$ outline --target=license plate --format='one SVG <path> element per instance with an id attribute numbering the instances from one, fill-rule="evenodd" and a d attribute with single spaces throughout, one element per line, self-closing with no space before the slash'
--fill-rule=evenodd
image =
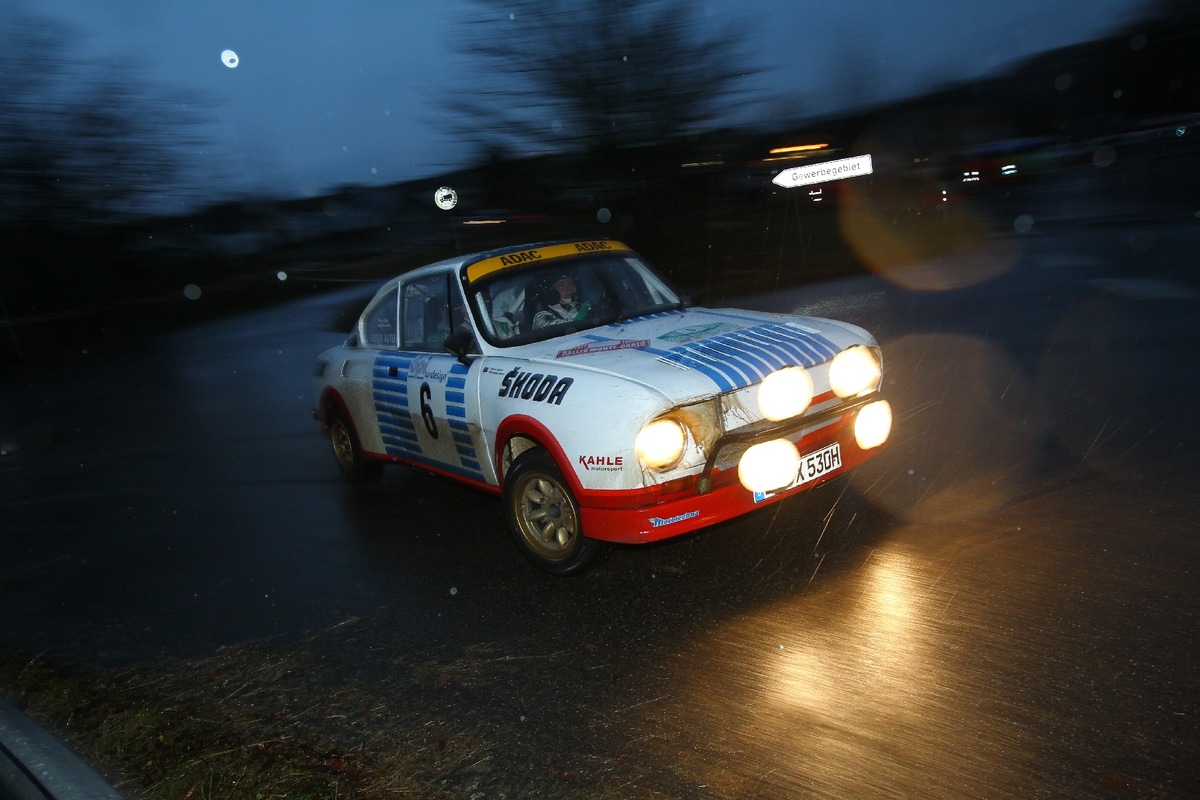
<path id="1" fill-rule="evenodd" d="M 787 491 L 798 486 L 815 480 L 842 467 L 842 462 L 839 443 L 835 442 L 819 450 L 801 457 L 797 475 L 794 481 L 788 486 L 778 491 Z M 766 493 L 762 492 L 754 492 L 754 502 L 761 502 L 777 492 Z"/>

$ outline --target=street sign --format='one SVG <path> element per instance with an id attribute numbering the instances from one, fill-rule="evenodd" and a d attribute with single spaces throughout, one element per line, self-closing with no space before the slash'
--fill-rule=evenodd
<path id="1" fill-rule="evenodd" d="M 785 169 L 775 176 L 773 183 L 785 188 L 789 188 L 862 176 L 872 174 L 872 157 L 868 154 L 848 158 Z"/>

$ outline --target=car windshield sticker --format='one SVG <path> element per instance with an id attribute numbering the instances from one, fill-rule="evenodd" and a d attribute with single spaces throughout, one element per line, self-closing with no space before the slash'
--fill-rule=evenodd
<path id="1" fill-rule="evenodd" d="M 771 372 L 784 366 L 802 366 L 807 368 L 831 359 L 838 351 L 837 347 L 825 337 L 803 331 L 787 324 L 773 323 L 744 329 L 685 344 L 670 350 L 646 349 L 663 360 L 694 369 L 709 377 L 723 392 L 737 390 L 761 381 Z"/>
<path id="2" fill-rule="evenodd" d="M 467 266 L 466 271 L 468 282 L 474 282 L 498 270 L 535 262 L 569 256 L 599 252 L 628 252 L 631 248 L 619 242 L 599 240 L 601 241 L 585 241 L 531 248 L 484 259 Z"/>

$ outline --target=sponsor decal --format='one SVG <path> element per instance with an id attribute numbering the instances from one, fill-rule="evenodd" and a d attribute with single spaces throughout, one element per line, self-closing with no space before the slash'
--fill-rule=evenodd
<path id="1" fill-rule="evenodd" d="M 498 394 L 499 397 L 508 397 L 560 405 L 575 379 L 568 377 L 560 378 L 555 375 L 525 372 L 518 368 L 514 368 L 504 375 Z"/>
<path id="2" fill-rule="evenodd" d="M 409 371 L 410 377 L 444 383 L 447 378 L 446 372 L 431 371 L 429 368 L 430 356 L 422 356 L 415 359 L 412 364 Z"/>
<path id="3" fill-rule="evenodd" d="M 682 343 L 691 342 L 701 339 L 713 334 L 727 331 L 738 327 L 731 323 L 706 323 L 677 329 L 660 335 L 658 338 L 665 340 Z"/>
<path id="4" fill-rule="evenodd" d="M 468 282 L 473 282 L 497 270 L 553 258 L 600 252 L 630 251 L 628 247 L 620 242 L 598 240 L 600 241 L 584 241 L 526 249 L 481 260 L 466 267 Z"/>
<path id="5" fill-rule="evenodd" d="M 670 525 L 698 517 L 700 513 L 699 509 L 694 511 L 686 512 L 672 517 L 666 518 L 651 517 L 649 520 L 652 526 L 656 528 Z"/>
<path id="6" fill-rule="evenodd" d="M 639 349 L 650 347 L 650 340 L 620 340 L 618 341 L 585 343 L 575 347 L 559 351 L 555 358 L 562 358 L 591 353 L 606 352 L 625 349 Z"/>
<path id="7" fill-rule="evenodd" d="M 623 467 L 623 456 L 587 455 L 580 455 L 578 458 L 579 463 L 586 471 L 620 471 Z"/>
<path id="8" fill-rule="evenodd" d="M 501 266 L 511 266 L 538 260 L 542 259 L 542 254 L 537 250 L 527 250 L 501 256 L 499 259 Z"/>

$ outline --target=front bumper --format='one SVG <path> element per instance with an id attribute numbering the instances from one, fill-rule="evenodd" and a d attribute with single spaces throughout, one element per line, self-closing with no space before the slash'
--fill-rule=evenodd
<path id="1" fill-rule="evenodd" d="M 862 408 L 879 398 L 874 395 L 818 414 L 792 421 L 762 425 L 722 437 L 714 448 L 704 469 L 684 488 L 670 493 L 669 487 L 659 486 L 628 492 L 589 492 L 579 499 L 584 532 L 588 537 L 619 543 L 647 543 L 687 533 L 745 514 L 824 483 L 843 474 L 871 458 L 880 448 L 863 449 L 856 441 L 854 422 Z M 837 442 L 841 452 L 841 466 L 813 480 L 758 498 L 739 481 L 736 468 L 720 469 L 716 467 L 721 451 L 734 446 L 743 446 L 785 437 L 794 443 L 800 454 L 812 453 Z"/>

